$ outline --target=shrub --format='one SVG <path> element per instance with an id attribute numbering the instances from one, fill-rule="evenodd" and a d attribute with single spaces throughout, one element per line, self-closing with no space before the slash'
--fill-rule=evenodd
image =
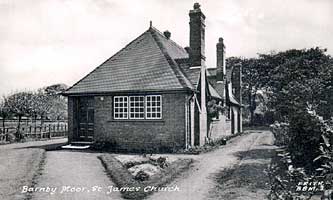
<path id="1" fill-rule="evenodd" d="M 134 179 L 135 177 L 135 180 L 141 181 L 145 181 L 149 179 L 149 174 L 148 174 L 142 170 L 141 170 L 135 175 Z"/>
<path id="2" fill-rule="evenodd" d="M 274 124 L 270 125 L 270 129 L 272 132 L 275 138 L 275 144 L 279 146 L 283 146 L 288 145 L 290 141 L 289 132 L 289 125 L 288 123 L 280 122 L 274 122 Z"/>
<path id="3" fill-rule="evenodd" d="M 309 173 L 314 172 L 314 170 L 322 164 L 319 162 L 314 162 L 314 159 L 320 155 L 320 144 L 323 142 L 322 137 L 322 131 L 323 125 L 319 117 L 315 115 L 310 112 L 306 111 L 307 112 L 300 112 L 296 113 L 290 120 L 289 134 L 290 140 L 288 146 L 288 150 L 291 154 L 291 158 L 297 167 L 304 167 Z"/>

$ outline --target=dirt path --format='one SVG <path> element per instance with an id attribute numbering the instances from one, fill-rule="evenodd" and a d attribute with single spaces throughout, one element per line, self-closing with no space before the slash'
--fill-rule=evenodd
<path id="1" fill-rule="evenodd" d="M 219 183 L 218 180 L 223 181 L 223 178 L 220 178 L 221 172 L 230 169 L 236 168 L 247 163 L 243 156 L 248 152 L 252 152 L 260 146 L 271 146 L 273 141 L 273 135 L 268 131 L 254 131 L 244 136 L 235 138 L 225 146 L 213 152 L 201 155 L 196 158 L 197 162 L 192 169 L 171 183 L 170 186 L 177 185 L 180 189 L 180 191 L 174 192 L 158 192 L 152 195 L 149 199 L 159 200 L 164 199 L 185 200 L 189 199 L 193 200 L 212 199 L 224 199 L 231 200 L 233 199 L 230 195 L 229 198 L 222 198 L 227 197 L 219 192 L 224 191 L 223 183 Z M 265 199 L 265 192 L 258 193 L 254 190 L 252 197 L 254 198 L 238 198 L 241 199 Z M 264 159 L 254 158 L 255 162 L 264 163 L 268 161 Z M 246 171 L 248 174 L 253 172 Z M 229 191 L 230 192 L 238 192 L 236 191 Z M 245 197 L 246 193 L 242 196 Z"/>
<path id="2" fill-rule="evenodd" d="M 32 199 L 40 200 L 55 199 L 85 200 L 86 199 L 121 199 L 119 192 L 113 192 L 107 195 L 108 187 L 114 185 L 107 176 L 99 159 L 97 158 L 98 154 L 94 153 L 87 153 L 71 151 L 49 151 L 47 153 L 46 162 L 42 174 L 37 181 L 39 183 L 35 186 L 43 188 L 48 186 L 52 188 L 57 188 L 53 195 L 48 192 L 34 192 Z M 98 186 L 103 189 L 100 191 L 93 191 L 93 186 Z M 71 189 L 63 191 L 65 186 L 70 186 Z M 77 191 L 72 191 L 74 189 Z"/>

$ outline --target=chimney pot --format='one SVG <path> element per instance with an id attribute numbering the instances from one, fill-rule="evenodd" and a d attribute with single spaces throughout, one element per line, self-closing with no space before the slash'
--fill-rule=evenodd
<path id="1" fill-rule="evenodd" d="M 190 52 L 190 47 L 186 47 L 184 48 L 189 55 Z"/>
<path id="2" fill-rule="evenodd" d="M 196 9 L 200 9 L 201 4 L 200 6 L 200 4 L 196 2 L 195 4 L 194 2 L 193 8 Z"/>
<path id="3" fill-rule="evenodd" d="M 163 35 L 164 33 L 164 36 L 168 39 L 170 39 L 171 35 L 171 31 L 170 33 L 167 29 L 166 31 L 164 31 Z"/>

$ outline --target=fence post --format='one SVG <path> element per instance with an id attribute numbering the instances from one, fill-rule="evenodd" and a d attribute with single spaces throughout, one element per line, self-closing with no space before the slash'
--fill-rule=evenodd
<path id="1" fill-rule="evenodd" d="M 49 124 L 48 127 L 49 131 L 48 129 L 49 134 L 49 138 L 51 138 L 52 137 L 51 132 L 51 124 Z"/>

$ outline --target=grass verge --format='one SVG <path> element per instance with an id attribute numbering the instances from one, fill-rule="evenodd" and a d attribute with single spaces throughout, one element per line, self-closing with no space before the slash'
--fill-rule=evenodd
<path id="1" fill-rule="evenodd" d="M 130 199 L 142 199 L 149 195 L 153 193 L 153 191 L 144 191 L 144 187 L 150 186 L 161 187 L 170 182 L 181 173 L 189 169 L 190 165 L 193 161 L 192 159 L 180 159 L 171 163 L 168 167 L 164 169 L 162 173 L 156 174 L 152 176 L 149 180 L 140 182 L 142 181 L 135 180 L 128 170 L 113 156 L 109 154 L 105 154 L 98 157 L 105 168 L 107 173 L 118 188 L 137 188 L 137 190 L 131 191 L 128 190 L 122 191 L 121 190 L 123 198 Z"/>
<path id="2" fill-rule="evenodd" d="M 229 140 L 236 137 L 247 134 L 248 132 L 244 131 L 246 132 L 242 132 L 230 135 L 224 136 L 221 138 L 210 142 L 202 146 L 195 146 L 191 148 L 187 149 L 183 149 L 176 152 L 174 153 L 181 154 L 191 154 L 196 155 L 204 153 L 207 153 L 219 148 L 223 145 L 226 145 Z"/>
<path id="3" fill-rule="evenodd" d="M 45 150 L 34 148 L 29 149 L 24 149 L 6 150 L 0 151 L 0 199 L 28 199 L 30 198 L 28 193 L 21 193 L 23 186 L 28 186 L 30 187 L 34 185 L 34 179 L 38 174 L 40 170 L 41 164 L 45 158 Z"/>

